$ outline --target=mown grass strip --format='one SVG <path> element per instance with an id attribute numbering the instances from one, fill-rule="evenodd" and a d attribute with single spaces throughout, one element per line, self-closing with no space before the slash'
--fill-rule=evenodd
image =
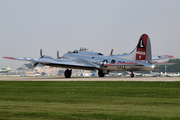
<path id="1" fill-rule="evenodd" d="M 89 119 L 151 119 L 180 119 L 180 92 L 179 85 L 180 87 L 180 82 L 123 82 L 119 81 L 93 82 L 79 82 L 81 81 L 58 82 L 42 81 L 44 82 L 28 81 L 0 81 L 0 119 L 75 119 L 80 119 L 84 120 Z"/>

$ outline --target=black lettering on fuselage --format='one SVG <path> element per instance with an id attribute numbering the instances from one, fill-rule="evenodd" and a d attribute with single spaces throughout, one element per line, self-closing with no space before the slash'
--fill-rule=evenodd
<path id="1" fill-rule="evenodd" d="M 125 65 L 117 65 L 117 68 L 120 69 L 125 69 Z M 124 62 L 118 61 L 118 63 L 126 63 Z"/>
<path id="2" fill-rule="evenodd" d="M 126 69 L 125 65 L 118 65 L 117 68 L 120 69 Z"/>

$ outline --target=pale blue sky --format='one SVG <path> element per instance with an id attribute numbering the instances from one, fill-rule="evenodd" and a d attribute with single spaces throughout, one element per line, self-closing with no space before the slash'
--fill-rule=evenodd
<path id="1" fill-rule="evenodd" d="M 152 51 L 153 55 L 164 55 L 162 54 L 173 55 L 177 58 L 180 58 L 180 53 L 179 55 L 180 47 L 179 48 L 180 41 L 180 0 L 0 0 L 0 65 L 4 67 L 9 64 L 13 68 L 17 68 L 28 62 L 14 61 L 3 59 L 4 56 L 17 57 L 39 57 L 39 49 L 42 48 L 44 54 L 54 57 L 56 57 L 56 50 L 60 50 L 60 55 L 62 55 L 69 50 L 79 49 L 81 46 L 97 52 L 101 52 L 105 54 L 110 54 L 110 50 L 114 47 L 114 54 L 130 52 L 135 48 L 140 36 L 144 33 L 148 34 L 151 40 Z"/>

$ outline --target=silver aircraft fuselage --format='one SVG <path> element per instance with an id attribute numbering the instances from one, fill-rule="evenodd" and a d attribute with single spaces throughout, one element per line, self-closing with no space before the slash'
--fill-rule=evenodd
<path id="1" fill-rule="evenodd" d="M 153 64 L 146 63 L 142 62 L 144 63 L 141 62 L 141 65 L 129 65 L 125 63 L 131 63 L 135 62 L 133 60 L 121 59 L 117 57 L 112 55 L 108 56 L 105 56 L 99 53 L 87 51 L 83 51 L 75 50 L 74 52 L 70 52 L 63 55 L 65 56 L 62 57 L 73 59 L 79 60 L 78 59 L 81 61 L 83 60 L 87 62 L 88 61 L 92 64 L 93 62 L 93 65 L 97 68 L 96 66 L 100 66 L 100 68 L 99 69 L 111 71 L 151 71 L 155 70 L 155 65 Z M 124 65 L 118 65 L 118 63 L 124 63 Z M 109 64 L 112 64 L 110 63 L 114 64 L 113 66 Z M 79 69 L 75 67 L 74 69 Z"/>

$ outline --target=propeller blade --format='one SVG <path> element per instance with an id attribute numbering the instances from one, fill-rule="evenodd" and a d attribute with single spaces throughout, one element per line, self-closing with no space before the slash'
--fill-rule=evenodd
<path id="1" fill-rule="evenodd" d="M 110 55 L 112 55 L 113 51 L 113 50 L 112 48 Z"/>
<path id="2" fill-rule="evenodd" d="M 42 47 L 40 50 L 40 56 L 42 56 Z"/>
<path id="3" fill-rule="evenodd" d="M 39 63 L 40 62 L 36 62 L 33 66 L 34 67 L 36 67 Z"/>
<path id="4" fill-rule="evenodd" d="M 59 58 L 59 50 L 57 50 L 57 58 Z"/>

